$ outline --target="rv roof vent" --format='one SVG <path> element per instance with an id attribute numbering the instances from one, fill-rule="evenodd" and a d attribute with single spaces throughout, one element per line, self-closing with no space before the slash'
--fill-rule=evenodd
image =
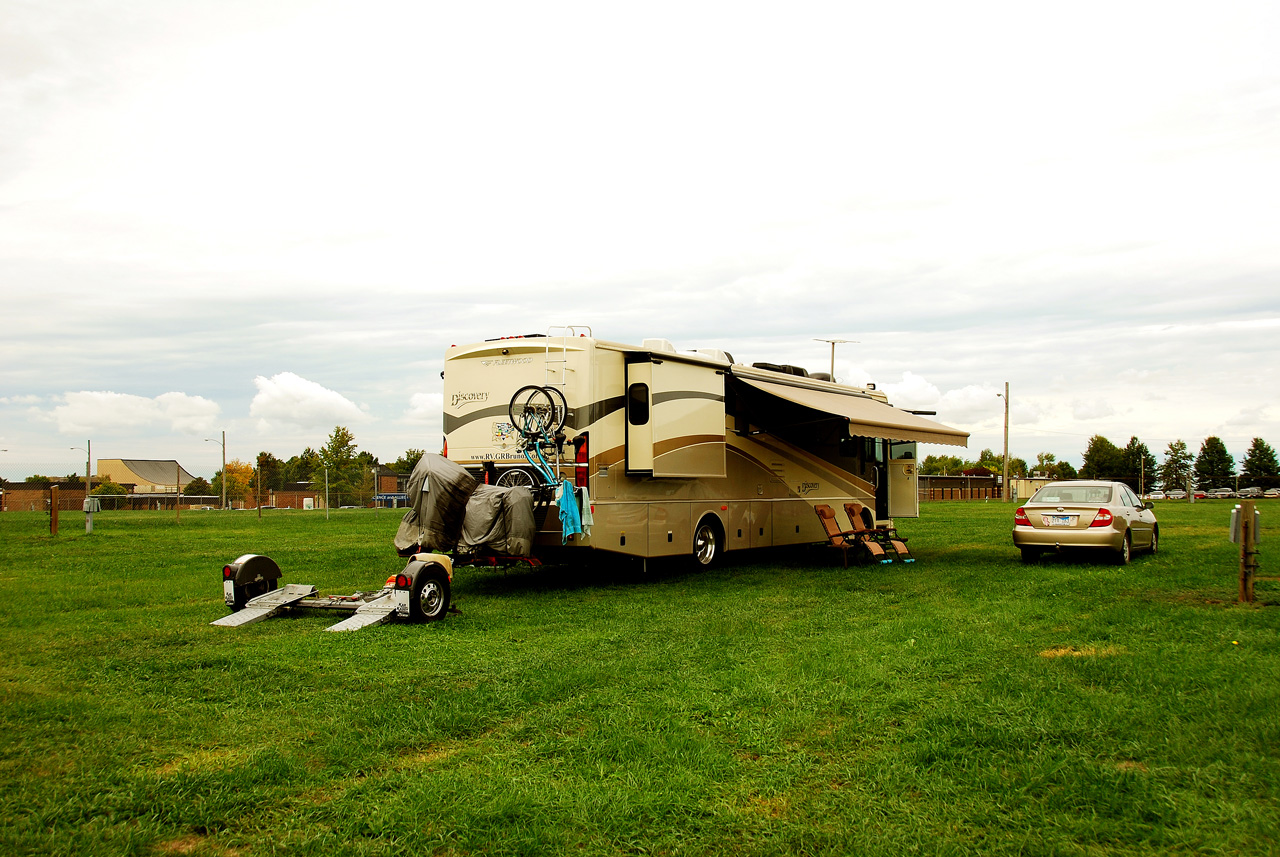
<path id="1" fill-rule="evenodd" d="M 670 353 L 677 353 L 674 345 L 668 340 L 660 338 L 647 338 L 642 341 L 642 348 L 651 351 L 658 351 Z"/>
<path id="2" fill-rule="evenodd" d="M 790 374 L 802 377 L 808 377 L 808 372 L 804 368 L 792 365 L 783 365 L 781 369 L 783 371 Z"/>
<path id="3" fill-rule="evenodd" d="M 752 368 L 762 369 L 777 372 L 786 372 L 785 368 L 781 365 L 764 362 L 757 362 L 752 364 Z"/>
<path id="4" fill-rule="evenodd" d="M 710 348 L 698 348 L 693 351 L 698 354 L 711 359 L 727 363 L 733 363 L 732 355 L 720 349 Z"/>
<path id="5" fill-rule="evenodd" d="M 809 377 L 813 379 L 825 381 L 832 381 L 834 380 L 830 374 L 825 372 L 813 372 Z"/>

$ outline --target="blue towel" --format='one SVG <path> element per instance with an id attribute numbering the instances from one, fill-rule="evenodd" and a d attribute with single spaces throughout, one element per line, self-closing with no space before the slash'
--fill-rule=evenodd
<path id="1" fill-rule="evenodd" d="M 557 491 L 557 499 L 559 507 L 559 514 L 562 526 L 562 544 L 567 543 L 569 535 L 582 533 L 581 519 L 574 488 L 567 478 L 565 479 Z"/>

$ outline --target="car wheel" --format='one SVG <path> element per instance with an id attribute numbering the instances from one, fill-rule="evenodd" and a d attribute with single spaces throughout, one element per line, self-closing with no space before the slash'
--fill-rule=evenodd
<path id="1" fill-rule="evenodd" d="M 1038 562 L 1041 556 L 1041 552 L 1039 548 L 1023 547 L 1021 550 L 1021 562 L 1030 564 Z"/>
<path id="2" fill-rule="evenodd" d="M 1153 529 L 1151 533 L 1150 551 L 1153 555 L 1157 553 L 1159 549 L 1158 544 L 1159 538 L 1158 529 Z"/>
<path id="3" fill-rule="evenodd" d="M 692 556 L 697 567 L 708 568 L 714 566 L 720 559 L 723 549 L 723 541 L 718 524 L 715 518 L 708 516 L 700 521 L 694 534 Z"/>
<path id="4" fill-rule="evenodd" d="M 1128 564 L 1131 558 L 1132 548 L 1130 534 L 1126 530 L 1122 544 L 1117 555 L 1117 562 L 1120 566 Z"/>

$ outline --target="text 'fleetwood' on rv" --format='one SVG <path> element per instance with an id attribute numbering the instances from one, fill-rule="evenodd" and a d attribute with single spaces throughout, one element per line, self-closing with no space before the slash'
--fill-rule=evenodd
<path id="1" fill-rule="evenodd" d="M 484 484 L 528 487 L 538 499 L 533 554 L 590 549 L 642 557 L 691 555 L 701 564 L 713 564 L 727 550 L 827 542 L 827 536 L 813 507 L 857 502 L 874 513 L 874 524 L 891 526 L 893 517 L 918 517 L 917 443 L 966 446 L 968 433 L 891 406 L 881 391 L 835 383 L 829 376 L 786 365 L 736 363 L 731 355 L 715 348 L 679 351 L 664 339 L 646 339 L 637 347 L 594 338 L 589 327 L 576 326 L 448 348 L 443 366 L 445 455 Z M 590 525 L 568 534 L 557 509 L 569 491 Z"/>

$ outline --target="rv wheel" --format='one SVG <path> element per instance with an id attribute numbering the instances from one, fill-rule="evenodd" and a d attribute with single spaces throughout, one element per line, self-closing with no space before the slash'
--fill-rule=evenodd
<path id="1" fill-rule="evenodd" d="M 693 558 L 696 565 L 703 568 L 711 567 L 719 562 L 723 549 L 723 539 L 718 522 L 714 517 L 709 516 L 702 519 L 695 530 L 693 542 Z"/>
<path id="2" fill-rule="evenodd" d="M 417 622 L 428 622 L 443 619 L 448 610 L 450 598 L 450 587 L 447 573 L 437 566 L 430 566 L 420 569 L 410 590 L 410 618 Z"/>

